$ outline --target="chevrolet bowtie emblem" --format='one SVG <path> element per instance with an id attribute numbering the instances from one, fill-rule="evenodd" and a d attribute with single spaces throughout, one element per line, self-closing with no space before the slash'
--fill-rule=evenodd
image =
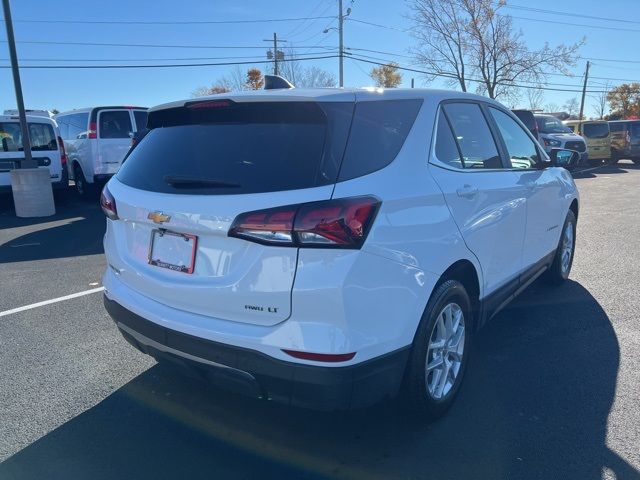
<path id="1" fill-rule="evenodd" d="M 158 211 L 154 212 L 149 213 L 147 218 L 153 221 L 154 223 L 159 224 L 167 222 L 172 218 L 170 216 Z"/>

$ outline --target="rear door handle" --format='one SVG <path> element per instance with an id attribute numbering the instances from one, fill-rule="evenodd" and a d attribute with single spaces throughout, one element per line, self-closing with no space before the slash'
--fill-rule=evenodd
<path id="1" fill-rule="evenodd" d="M 478 188 L 470 185 L 464 185 L 464 186 L 458 189 L 457 190 L 457 195 L 460 197 L 467 198 L 471 198 L 475 196 L 478 192 Z"/>

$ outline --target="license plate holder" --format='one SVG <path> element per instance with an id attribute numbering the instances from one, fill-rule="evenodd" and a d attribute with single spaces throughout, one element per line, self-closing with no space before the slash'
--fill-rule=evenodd
<path id="1" fill-rule="evenodd" d="M 148 264 L 174 271 L 188 274 L 192 274 L 195 266 L 195 258 L 198 238 L 194 235 L 168 231 L 163 229 L 153 229 L 151 235 L 148 258 Z"/>

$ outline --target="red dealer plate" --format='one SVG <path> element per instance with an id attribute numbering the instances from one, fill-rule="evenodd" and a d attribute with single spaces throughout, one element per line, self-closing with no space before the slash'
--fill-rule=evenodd
<path id="1" fill-rule="evenodd" d="M 149 264 L 160 267 L 183 273 L 192 274 L 194 270 L 197 244 L 197 236 L 193 235 L 174 232 L 158 229 L 154 229 L 151 234 L 148 260 Z"/>

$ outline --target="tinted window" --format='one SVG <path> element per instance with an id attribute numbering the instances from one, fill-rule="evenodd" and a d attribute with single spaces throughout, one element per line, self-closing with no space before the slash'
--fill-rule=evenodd
<path id="1" fill-rule="evenodd" d="M 99 138 L 108 139 L 113 139 L 130 138 L 130 132 L 132 132 L 131 120 L 130 115 L 128 110 L 119 110 L 117 111 L 101 111 L 98 116 L 99 120 Z"/>
<path id="2" fill-rule="evenodd" d="M 539 161 L 538 152 L 534 142 L 524 130 L 507 114 L 494 108 L 488 108 L 495 121 L 506 146 L 510 159 L 513 168 L 533 168 Z"/>
<path id="3" fill-rule="evenodd" d="M 609 123 L 610 131 L 613 132 L 620 132 L 624 130 L 624 127 L 622 123 Z"/>
<path id="4" fill-rule="evenodd" d="M 398 154 L 414 122 L 423 100 L 413 99 L 406 100 L 370 101 L 356 103 L 355 112 L 339 180 L 347 180 L 374 172 L 390 164 Z"/>
<path id="5" fill-rule="evenodd" d="M 448 122 L 443 112 L 441 111 L 438 118 L 436 137 L 435 152 L 436 158 L 443 163 L 456 168 L 463 168 L 463 166 L 457 146 L 456 142 Z"/>
<path id="6" fill-rule="evenodd" d="M 539 131 L 542 133 L 571 133 L 571 129 L 564 125 L 560 120 L 555 117 L 551 116 L 535 116 Z"/>
<path id="7" fill-rule="evenodd" d="M 632 122 L 631 124 L 630 122 L 630 137 L 635 138 L 640 137 L 640 123 L 636 122 Z"/>
<path id="8" fill-rule="evenodd" d="M 32 151 L 54 151 L 58 149 L 56 137 L 52 126 L 48 124 L 34 123 L 28 123 L 29 133 Z M 6 122 L 0 124 L 0 138 L 2 142 L 2 151 L 23 151 L 22 136 L 20 126 L 18 122 Z"/>
<path id="9" fill-rule="evenodd" d="M 607 123 L 584 123 L 582 127 L 584 134 L 588 138 L 605 138 L 609 136 L 610 131 L 609 127 Z"/>
<path id="10" fill-rule="evenodd" d="M 528 128 L 530 132 L 535 133 L 536 127 L 535 119 L 533 115 L 530 111 L 520 110 L 514 110 L 513 112 L 524 125 Z"/>
<path id="11" fill-rule="evenodd" d="M 278 102 L 252 103 L 234 104 L 220 108 L 177 108 L 152 113 L 149 117 L 150 131 L 131 152 L 117 175 L 120 181 L 135 188 L 167 193 L 202 194 L 231 194 L 256 193 L 308 188 L 335 182 L 353 112 L 353 103 Z M 203 184 L 197 180 L 214 181 L 219 185 Z"/>
<path id="12" fill-rule="evenodd" d="M 65 117 L 68 124 L 68 139 L 73 140 L 79 138 L 86 138 L 87 131 L 88 125 L 88 113 L 79 113 L 75 114 L 69 115 Z"/>
<path id="13" fill-rule="evenodd" d="M 59 129 L 61 138 L 63 139 L 67 139 L 68 137 L 68 129 L 67 118 L 65 117 L 60 117 L 62 118 L 57 118 L 55 119 Z"/>
<path id="14" fill-rule="evenodd" d="M 463 157 L 463 168 L 499 168 L 503 167 L 498 151 L 490 130 L 479 105 L 471 103 L 448 103 L 443 107 L 452 128 Z"/>
<path id="15" fill-rule="evenodd" d="M 146 128 L 147 122 L 147 118 L 148 114 L 147 111 L 138 110 L 134 110 L 133 112 L 137 130 L 142 130 Z"/>

